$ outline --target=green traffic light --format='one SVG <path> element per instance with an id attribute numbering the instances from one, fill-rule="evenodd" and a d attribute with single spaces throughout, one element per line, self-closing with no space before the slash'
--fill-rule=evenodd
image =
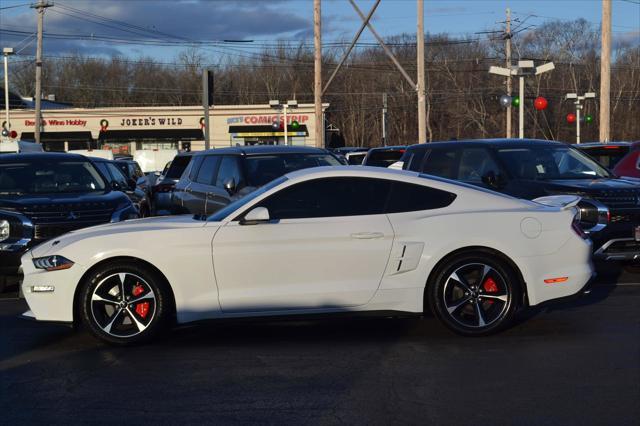
<path id="1" fill-rule="evenodd" d="M 516 96 L 517 97 L 513 97 L 512 102 L 512 106 L 514 107 L 518 107 L 520 104 L 520 98 Z"/>
<path id="2" fill-rule="evenodd" d="M 591 123 L 593 121 L 593 117 L 590 115 L 585 115 L 585 122 L 587 123 Z"/>

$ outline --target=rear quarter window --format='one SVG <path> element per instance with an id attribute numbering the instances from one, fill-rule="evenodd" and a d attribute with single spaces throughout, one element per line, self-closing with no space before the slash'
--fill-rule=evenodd
<path id="1" fill-rule="evenodd" d="M 457 194 L 425 186 L 397 181 L 393 183 L 386 209 L 386 213 L 397 213 L 437 209 L 446 207 L 453 203 Z"/>

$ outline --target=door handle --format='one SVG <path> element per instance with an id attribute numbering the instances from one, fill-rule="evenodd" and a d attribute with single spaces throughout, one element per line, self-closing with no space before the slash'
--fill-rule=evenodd
<path id="1" fill-rule="evenodd" d="M 186 187 L 185 192 L 190 193 L 193 191 L 189 188 L 187 188 Z"/>
<path id="2" fill-rule="evenodd" d="M 383 238 L 384 234 L 381 232 L 361 232 L 359 233 L 353 233 L 351 234 L 351 238 L 358 239 L 376 239 Z"/>
<path id="3" fill-rule="evenodd" d="M 207 198 L 214 198 L 215 194 L 213 193 L 208 193 L 206 194 Z"/>

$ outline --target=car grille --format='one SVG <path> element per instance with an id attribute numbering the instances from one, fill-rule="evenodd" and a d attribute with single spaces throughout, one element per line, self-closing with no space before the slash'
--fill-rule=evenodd
<path id="1" fill-rule="evenodd" d="M 625 212 L 617 212 L 612 214 L 609 222 L 613 224 L 618 223 L 631 223 L 640 225 L 640 212 L 633 212 L 629 213 Z"/>
<path id="2" fill-rule="evenodd" d="M 593 195 L 594 198 L 607 206 L 610 210 L 614 210 L 618 208 L 640 207 L 640 190 L 632 189 L 625 189 L 623 190 L 606 190 Z"/>
<path id="3" fill-rule="evenodd" d="M 96 203 L 52 204 L 27 206 L 20 212 L 29 217 L 34 225 L 34 240 L 44 240 L 52 238 L 73 230 L 110 222 L 113 211 L 113 208 L 107 203 L 96 202 Z"/>

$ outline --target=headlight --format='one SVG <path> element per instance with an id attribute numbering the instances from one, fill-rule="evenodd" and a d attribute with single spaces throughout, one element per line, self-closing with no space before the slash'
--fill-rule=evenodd
<path id="1" fill-rule="evenodd" d="M 10 232 L 10 225 L 8 221 L 6 220 L 0 220 L 0 241 L 3 241 L 9 238 Z"/>
<path id="2" fill-rule="evenodd" d="M 62 270 L 71 268 L 75 263 L 71 261 L 62 256 L 56 255 L 52 255 L 33 259 L 34 266 L 38 269 L 43 269 L 47 271 L 51 271 Z"/>

